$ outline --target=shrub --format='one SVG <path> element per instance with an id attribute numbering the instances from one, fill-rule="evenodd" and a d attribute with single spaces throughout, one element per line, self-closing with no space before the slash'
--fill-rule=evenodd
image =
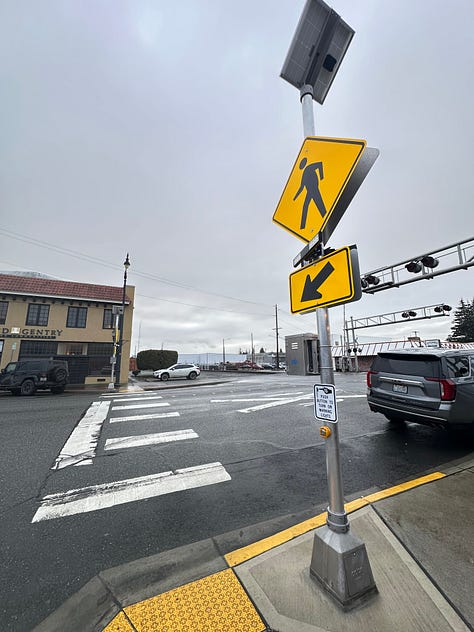
<path id="1" fill-rule="evenodd" d="M 155 350 L 151 349 L 149 350 L 140 351 L 137 355 L 137 365 L 139 370 L 156 370 L 169 367 L 177 362 L 179 352 L 171 350 Z"/>

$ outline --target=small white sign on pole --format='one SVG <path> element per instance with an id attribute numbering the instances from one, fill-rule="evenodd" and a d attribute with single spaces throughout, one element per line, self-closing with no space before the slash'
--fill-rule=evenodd
<path id="1" fill-rule="evenodd" d="M 316 419 L 328 422 L 337 422 L 337 410 L 336 401 L 335 386 L 330 384 L 316 384 L 314 387 L 314 415 Z"/>

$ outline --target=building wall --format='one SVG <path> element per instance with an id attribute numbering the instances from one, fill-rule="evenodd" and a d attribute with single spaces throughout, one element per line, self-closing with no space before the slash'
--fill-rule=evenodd
<path id="1" fill-rule="evenodd" d="M 8 304 L 5 322 L 0 322 L 0 362 L 0 369 L 6 366 L 7 362 L 19 360 L 20 354 L 24 355 L 25 346 L 22 353 L 22 343 L 29 341 L 36 341 L 38 349 L 42 346 L 45 350 L 45 355 L 50 355 L 47 350 L 57 345 L 55 355 L 67 356 L 88 355 L 92 348 L 90 343 L 106 343 L 110 345 L 110 353 L 107 348 L 109 367 L 113 346 L 113 328 L 103 328 L 104 309 L 112 309 L 112 303 L 92 300 L 68 299 L 50 297 L 4 294 L 0 293 L 0 301 Z M 130 304 L 125 306 L 123 344 L 121 364 L 121 381 L 126 382 L 128 378 L 133 312 L 134 286 L 127 286 L 127 294 Z M 27 325 L 28 305 L 49 305 L 49 313 L 46 325 Z M 70 307 L 80 307 L 87 308 L 86 327 L 67 327 L 68 311 Z M 106 364 L 101 375 L 91 375 L 86 377 L 85 383 L 109 382 L 110 374 L 106 374 Z"/>

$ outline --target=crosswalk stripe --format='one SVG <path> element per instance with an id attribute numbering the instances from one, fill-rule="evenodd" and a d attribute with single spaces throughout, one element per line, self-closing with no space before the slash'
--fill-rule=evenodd
<path id="1" fill-rule="evenodd" d="M 126 400 L 132 397 L 139 395 L 143 396 L 145 398 L 151 395 L 155 395 L 158 391 L 145 391 L 141 390 L 139 391 L 134 391 L 126 393 L 122 393 L 106 394 L 101 395 L 101 398 L 118 398 Z"/>
<path id="2" fill-rule="evenodd" d="M 311 393 L 309 394 L 300 396 L 289 399 L 283 399 L 256 406 L 238 410 L 238 412 L 244 413 L 248 413 L 272 407 L 279 406 L 284 404 L 291 403 L 302 400 L 307 399 L 313 398 L 313 394 Z"/>
<path id="3" fill-rule="evenodd" d="M 137 415 L 122 417 L 114 417 L 109 419 L 110 424 L 111 423 L 123 422 L 128 421 L 135 421 L 156 419 L 160 419 L 170 417 L 179 417 L 181 413 L 177 412 L 167 412 L 165 413 L 153 413 L 149 414 Z"/>
<path id="4" fill-rule="evenodd" d="M 70 490 L 66 492 L 48 495 L 43 498 L 40 506 L 33 517 L 32 522 L 58 518 L 101 509 L 117 505 L 185 490 L 232 480 L 230 476 L 220 462 L 216 462 L 199 466 L 160 473 L 93 486 Z"/>
<path id="5" fill-rule="evenodd" d="M 227 399 L 216 399 L 210 400 L 210 403 L 236 403 L 241 402 L 246 403 L 244 402 L 275 401 L 286 401 L 286 399 L 280 398 L 276 396 L 274 397 L 270 397 L 258 396 L 260 397 L 249 398 Z"/>
<path id="6" fill-rule="evenodd" d="M 113 410 L 138 409 L 150 408 L 157 407 L 163 407 L 170 406 L 170 404 L 166 402 L 159 402 L 161 403 L 143 404 L 136 404 L 120 406 L 113 406 L 112 409 Z"/>
<path id="7" fill-rule="evenodd" d="M 72 465 L 85 464 L 91 464 L 90 458 L 94 457 L 102 425 L 107 416 L 111 402 L 107 401 L 98 401 L 92 403 L 79 423 L 73 431 L 64 445 L 54 464 L 51 469 L 56 470 Z"/>
<path id="8" fill-rule="evenodd" d="M 187 430 L 182 430 L 167 432 L 112 438 L 106 440 L 106 441 L 104 450 L 112 450 L 133 447 L 138 447 L 148 445 L 152 445 L 190 439 L 194 438 L 198 438 L 198 434 L 193 429 L 185 429 Z"/>
<path id="9" fill-rule="evenodd" d="M 134 401 L 145 401 L 161 399 L 164 398 L 160 395 L 158 396 L 151 396 L 131 397 L 126 399 L 127 402 Z M 122 402 L 125 400 L 121 399 L 114 399 L 113 401 L 114 403 L 118 402 Z"/>

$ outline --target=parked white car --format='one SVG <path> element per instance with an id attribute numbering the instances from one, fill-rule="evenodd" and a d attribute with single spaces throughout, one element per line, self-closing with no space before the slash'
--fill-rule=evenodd
<path id="1" fill-rule="evenodd" d="M 191 364 L 175 364 L 168 368 L 157 370 L 153 373 L 154 377 L 162 381 L 166 381 L 170 379 L 179 378 L 196 379 L 200 373 L 200 369 L 197 365 Z"/>

